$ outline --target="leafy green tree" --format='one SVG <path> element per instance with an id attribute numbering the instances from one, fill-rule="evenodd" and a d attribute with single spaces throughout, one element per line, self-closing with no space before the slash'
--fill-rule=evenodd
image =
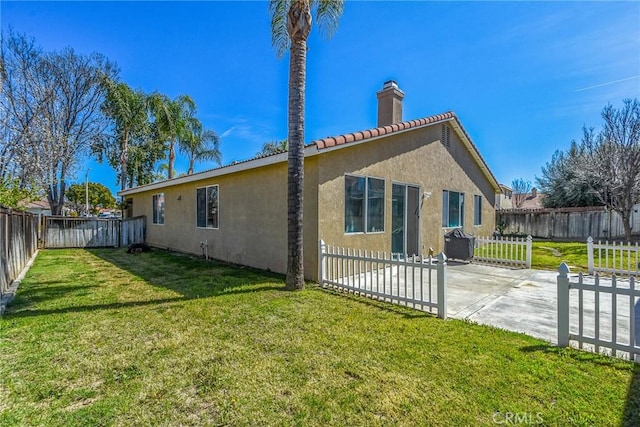
<path id="1" fill-rule="evenodd" d="M 286 139 L 279 141 L 274 140 L 264 143 L 261 150 L 256 154 L 259 156 L 263 156 L 275 154 L 284 152 L 288 150 L 288 144 Z"/>
<path id="2" fill-rule="evenodd" d="M 187 95 L 181 95 L 172 100 L 166 96 L 158 93 L 151 94 L 151 106 L 154 114 L 158 140 L 167 143 L 168 155 L 168 166 L 167 179 L 173 178 L 174 174 L 175 154 L 175 149 L 180 137 L 183 136 L 193 119 L 196 109 L 196 105 L 193 99 Z"/>
<path id="3" fill-rule="evenodd" d="M 128 171 L 128 178 L 127 187 L 133 187 L 147 184 L 163 179 L 156 176 L 154 168 L 158 161 L 165 158 L 165 148 L 163 144 L 158 143 L 157 139 L 150 136 L 135 141 L 135 144 L 129 146 Z"/>
<path id="4" fill-rule="evenodd" d="M 12 208 L 21 208 L 30 202 L 38 199 L 41 195 L 31 186 L 24 186 L 20 184 L 20 179 L 9 176 L 0 180 L 0 206 Z"/>
<path id="5" fill-rule="evenodd" d="M 99 208 L 112 208 L 116 207 L 116 201 L 110 190 L 102 184 L 93 182 L 88 182 L 88 200 L 91 213 L 97 213 Z M 84 183 L 80 183 L 76 184 L 73 184 L 68 187 L 66 193 L 66 198 L 67 200 L 77 212 L 83 212 L 85 208 L 86 194 L 86 188 Z"/>
<path id="6" fill-rule="evenodd" d="M 220 139 L 216 132 L 204 128 L 200 120 L 193 118 L 187 122 L 185 130 L 179 137 L 178 144 L 179 150 L 187 155 L 189 159 L 189 168 L 187 174 L 192 174 L 194 171 L 195 161 L 214 160 L 219 166 L 222 160 L 221 153 L 219 149 Z"/>
<path id="7" fill-rule="evenodd" d="M 316 23 L 329 37 L 336 28 L 343 11 L 344 0 L 270 0 L 269 7 L 271 22 L 272 43 L 279 58 L 289 49 L 288 139 L 289 144 L 288 157 L 288 251 L 286 290 L 304 289 L 303 248 L 303 192 L 304 170 L 304 123 L 307 39 L 312 28 L 312 11 L 314 11 Z"/>

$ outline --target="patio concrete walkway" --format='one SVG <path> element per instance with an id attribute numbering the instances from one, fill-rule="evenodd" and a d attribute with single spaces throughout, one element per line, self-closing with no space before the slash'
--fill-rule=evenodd
<path id="1" fill-rule="evenodd" d="M 448 266 L 447 284 L 448 288 L 448 316 L 463 319 L 530 335 L 557 344 L 557 272 L 526 269 L 516 269 L 475 264 L 453 263 Z"/>
<path id="2" fill-rule="evenodd" d="M 463 319 L 512 331 L 519 332 L 557 344 L 557 272 L 526 269 L 514 269 L 474 264 L 450 263 L 448 267 L 447 287 L 448 293 L 447 304 L 449 317 Z M 619 294 L 616 304 L 616 341 L 621 344 L 640 343 L 640 300 Z M 601 293 L 599 309 L 600 327 L 599 333 L 600 339 L 611 341 L 613 316 L 612 305 L 613 301 L 610 294 Z M 595 301 L 594 292 L 585 291 L 583 311 L 584 315 L 584 332 L 586 336 L 595 337 Z M 578 291 L 574 289 L 570 291 L 569 315 L 571 332 L 576 334 L 578 322 Z M 620 278 L 616 287 L 629 289 L 629 279 Z M 635 327 L 633 331 L 630 327 L 630 309 L 635 311 Z M 584 282 L 593 284 L 594 280 L 593 276 L 585 275 Z M 570 274 L 571 282 L 578 282 L 577 274 Z M 584 343 L 584 349 L 593 349 L 592 345 Z M 602 278 L 603 283 L 611 282 L 609 278 Z"/>

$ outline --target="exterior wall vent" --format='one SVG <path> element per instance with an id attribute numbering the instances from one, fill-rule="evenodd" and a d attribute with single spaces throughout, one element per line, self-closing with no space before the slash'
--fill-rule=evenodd
<path id="1" fill-rule="evenodd" d="M 441 142 L 445 147 L 450 148 L 450 128 L 447 124 L 442 124 L 442 129 Z"/>

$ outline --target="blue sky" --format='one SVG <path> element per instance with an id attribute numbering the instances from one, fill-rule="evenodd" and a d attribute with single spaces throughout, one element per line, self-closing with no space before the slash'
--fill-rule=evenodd
<path id="1" fill-rule="evenodd" d="M 404 93 L 404 120 L 414 119 L 454 110 L 499 181 L 508 184 L 517 177 L 533 180 L 556 149 L 565 149 L 572 139 L 580 139 L 582 126 L 599 126 L 601 109 L 609 103 L 620 107 L 624 98 L 640 97 L 640 2 L 416 2 L 348 1 L 334 38 L 324 39 L 315 27 L 309 41 L 307 78 L 306 141 L 376 126 L 376 92 L 388 78 L 396 80 Z M 145 92 L 158 91 L 172 97 L 187 93 L 195 99 L 204 125 L 222 135 L 223 164 L 252 157 L 266 141 L 286 139 L 288 56 L 278 60 L 271 45 L 267 2 L 157 2 L 41 2 L 1 0 L 0 26 L 31 35 L 48 52 L 70 46 L 80 53 L 100 52 L 119 65 L 121 80 Z M 90 167 L 89 178 L 116 190 L 115 172 L 90 160 L 81 166 L 75 181 L 83 181 L 85 168 Z M 197 171 L 212 168 L 214 164 L 198 164 Z M 186 162 L 178 160 L 177 170 L 185 172 Z"/>

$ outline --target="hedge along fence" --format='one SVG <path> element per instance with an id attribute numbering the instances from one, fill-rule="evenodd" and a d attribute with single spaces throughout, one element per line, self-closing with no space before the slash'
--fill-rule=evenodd
<path id="1" fill-rule="evenodd" d="M 37 237 L 38 217 L 28 212 L 16 211 L 8 208 L 0 207 L 0 298 L 4 297 L 9 291 L 10 287 L 37 249 Z"/>
<path id="2" fill-rule="evenodd" d="M 532 210 L 512 209 L 496 211 L 496 225 L 501 231 L 503 235 L 520 235 L 525 236 L 529 235 L 540 238 L 584 241 L 590 236 L 597 239 L 603 239 L 624 238 L 625 234 L 622 218 L 617 212 L 598 207 L 581 208 L 539 209 Z M 632 213 L 632 233 L 640 233 L 640 211 L 640 206 L 637 205 Z"/>

